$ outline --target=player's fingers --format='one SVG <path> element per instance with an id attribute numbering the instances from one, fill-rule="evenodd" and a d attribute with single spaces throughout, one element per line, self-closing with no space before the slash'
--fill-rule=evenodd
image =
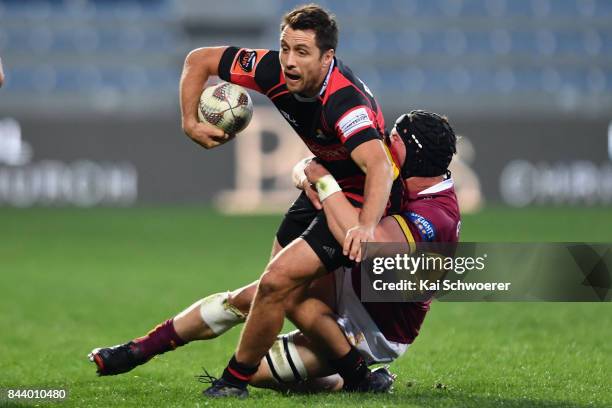
<path id="1" fill-rule="evenodd" d="M 360 238 L 357 250 L 356 260 L 357 262 L 361 262 L 363 253 L 363 246 L 368 243 L 370 239 L 370 235 L 366 233 L 364 233 Z"/>
<path id="2" fill-rule="evenodd" d="M 206 149 L 211 149 L 218 146 L 220 143 L 211 138 L 207 139 L 202 143 L 202 146 Z"/>
<path id="3" fill-rule="evenodd" d="M 318 194 L 313 193 L 313 196 L 311 200 L 314 206 L 317 210 L 322 210 L 323 208 L 318 196 Z"/>
<path id="4" fill-rule="evenodd" d="M 349 253 L 352 239 L 352 235 L 351 231 L 348 231 L 345 237 L 345 239 L 343 245 L 343 255 L 348 257 Z"/>
<path id="5" fill-rule="evenodd" d="M 362 252 L 362 245 L 364 242 L 365 241 L 361 241 L 357 247 L 357 253 L 355 259 L 356 262 L 361 262 Z"/>
<path id="6" fill-rule="evenodd" d="M 313 181 L 313 176 L 312 169 L 308 166 L 307 165 L 304 169 L 304 174 L 308 181 L 312 183 L 314 180 Z"/>
<path id="7" fill-rule="evenodd" d="M 210 137 L 211 139 L 221 143 L 224 142 L 228 141 L 230 138 L 231 137 L 227 134 L 223 133 L 223 134 L 216 136 L 218 135 L 214 135 Z"/>
<path id="8" fill-rule="evenodd" d="M 358 261 L 359 250 L 361 241 L 358 239 L 354 239 L 352 243 L 351 252 L 350 257 L 349 258 L 354 261 Z"/>
<path id="9" fill-rule="evenodd" d="M 320 210 L 322 209 L 322 205 L 319 199 L 318 194 L 310 185 L 307 188 L 306 193 L 307 197 L 308 197 L 315 208 L 315 209 Z"/>
<path id="10" fill-rule="evenodd" d="M 352 260 L 357 260 L 357 258 L 361 242 L 361 238 L 359 234 L 357 234 L 353 239 L 351 245 L 350 254 L 349 258 Z"/>
<path id="11" fill-rule="evenodd" d="M 360 241 L 357 249 L 356 262 L 360 262 L 362 261 L 363 251 L 363 246 L 369 242 L 368 236 L 366 234 Z"/>
<path id="12" fill-rule="evenodd" d="M 206 127 L 206 130 L 210 137 L 221 138 L 222 138 L 226 135 L 224 131 L 221 129 L 211 125 L 210 125 Z"/>

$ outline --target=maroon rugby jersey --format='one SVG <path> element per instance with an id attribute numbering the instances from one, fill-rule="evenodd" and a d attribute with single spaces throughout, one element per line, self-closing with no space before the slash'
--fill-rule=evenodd
<path id="1" fill-rule="evenodd" d="M 460 213 L 452 179 L 448 179 L 420 192 L 409 192 L 409 196 L 403 206 L 401 214 L 394 216 L 405 234 L 408 242 L 432 242 L 455 243 L 459 241 L 460 227 Z M 387 303 L 362 303 L 384 336 L 388 340 L 406 344 L 411 344 L 417 336 L 422 323 L 429 309 L 431 301 L 425 302 Z M 360 268 L 356 266 L 353 270 L 352 277 L 353 287 L 357 295 L 361 294 L 360 279 Z"/>
<path id="2" fill-rule="evenodd" d="M 336 179 L 347 197 L 361 203 L 364 189 L 365 175 L 350 157 L 351 151 L 361 144 L 374 139 L 384 140 L 384 120 L 380 107 L 368 87 L 346 66 L 335 57 L 318 96 L 306 98 L 293 94 L 288 91 L 280 63 L 278 51 L 262 49 L 251 49 L 228 47 L 221 59 L 218 70 L 220 78 L 256 91 L 268 97 L 312 152 Z"/>

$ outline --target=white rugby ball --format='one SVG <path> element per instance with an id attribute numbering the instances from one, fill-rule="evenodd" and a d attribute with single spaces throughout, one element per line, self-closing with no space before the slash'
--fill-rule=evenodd
<path id="1" fill-rule="evenodd" d="M 246 90 L 241 86 L 225 82 L 220 83 L 207 88 L 202 92 L 198 108 L 198 115 L 200 122 L 206 122 L 223 130 L 228 134 L 233 135 L 245 129 L 248 125 L 252 117 L 253 111 L 252 99 Z"/>

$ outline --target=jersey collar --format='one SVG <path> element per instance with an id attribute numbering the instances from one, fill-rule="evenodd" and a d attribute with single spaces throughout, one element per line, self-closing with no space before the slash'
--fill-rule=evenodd
<path id="1" fill-rule="evenodd" d="M 421 195 L 432 194 L 440 192 L 446 190 L 454 186 L 452 178 L 449 178 L 426 189 L 419 192 L 417 195 Z"/>

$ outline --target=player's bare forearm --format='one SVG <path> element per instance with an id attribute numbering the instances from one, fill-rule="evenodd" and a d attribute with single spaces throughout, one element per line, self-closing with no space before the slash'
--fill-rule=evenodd
<path id="1" fill-rule="evenodd" d="M 342 193 L 332 194 L 322 205 L 327 219 L 327 224 L 335 239 L 342 245 L 349 229 L 357 223 L 360 210 L 354 207 Z M 377 225 L 374 232 L 374 238 L 375 242 L 405 242 L 405 237 L 403 232 L 395 220 L 391 217 L 385 217 Z"/>
<path id="2" fill-rule="evenodd" d="M 328 226 L 337 241 L 342 245 L 348 232 L 356 225 L 358 225 L 360 209 L 354 207 L 340 190 L 327 196 L 323 202 L 317 201 L 322 207 L 325 213 Z M 295 167 L 293 177 L 297 180 L 301 180 L 303 190 L 312 189 L 312 184 L 316 184 L 322 178 L 330 176 L 330 174 L 325 167 L 315 161 L 309 161 L 305 167 L 300 165 Z M 401 241 L 402 235 L 402 231 L 397 232 L 397 225 L 394 221 L 390 223 L 384 218 L 376 227 L 374 231 L 374 239 L 378 242 L 392 242 Z"/>
<path id="3" fill-rule="evenodd" d="M 327 220 L 328 226 L 335 239 L 342 245 L 349 229 L 357 225 L 359 217 L 359 210 L 350 203 L 343 193 L 339 192 L 328 197 L 322 204 Z"/>
<path id="4" fill-rule="evenodd" d="M 350 155 L 366 174 L 365 181 L 363 209 L 359 215 L 358 223 L 348 231 L 343 244 L 343 254 L 356 262 L 361 262 L 361 245 L 373 240 L 376 226 L 382 217 L 388 201 L 393 179 L 393 169 L 389 158 L 381 140 L 370 140 L 354 149 Z"/>
<path id="5" fill-rule="evenodd" d="M 343 241 L 343 254 L 358 263 L 361 259 L 361 245 L 375 239 L 376 226 L 384 213 L 390 193 L 393 180 L 393 168 L 384 146 L 380 140 L 371 140 L 359 146 L 352 151 L 351 156 L 355 162 L 366 174 L 364 201 L 364 207 L 357 217 L 351 217 L 336 213 L 331 213 L 329 227 L 337 240 L 342 232 L 346 231 Z M 334 195 L 338 195 L 340 189 L 335 180 L 324 182 L 322 180 L 330 174 L 320 165 L 308 166 L 304 169 L 309 183 L 317 183 L 318 196 L 321 202 L 332 199 Z M 347 215 L 352 213 L 352 207 L 347 201 L 348 207 L 340 203 L 339 212 L 347 211 Z M 305 184 L 304 188 L 308 195 L 309 186 Z M 336 208 L 331 203 L 328 207 Z"/>
<path id="6" fill-rule="evenodd" d="M 340 189 L 335 192 L 328 195 L 326 199 L 320 202 L 318 192 L 314 187 L 323 177 L 332 177 L 326 168 L 315 160 L 309 158 L 301 161 L 294 167 L 292 177 L 296 186 L 304 191 L 311 200 L 317 209 L 322 208 L 326 216 L 328 226 L 337 241 L 342 244 L 346 235 L 347 231 L 358 223 L 359 210 L 352 205 Z"/>
<path id="7" fill-rule="evenodd" d="M 383 215 L 390 195 L 393 179 L 393 169 L 389 158 L 383 146 L 381 141 L 375 140 L 363 144 L 353 151 L 352 158 L 366 173 L 364 193 L 364 204 L 358 220 L 359 225 L 374 227 L 380 220 Z"/>
<path id="8" fill-rule="evenodd" d="M 190 130 L 198 124 L 197 109 L 200 95 L 210 75 L 218 75 L 218 66 L 226 47 L 211 47 L 209 48 L 201 48 L 193 50 L 186 56 L 180 81 L 180 99 L 182 123 L 183 130 L 191 137 L 193 136 Z"/>
<path id="9" fill-rule="evenodd" d="M 349 229 L 358 223 L 360 209 L 354 207 L 349 201 L 343 193 L 339 192 L 328 197 L 322 204 L 327 220 L 327 224 L 335 239 L 342 245 L 346 235 Z M 381 220 L 376 227 L 374 233 L 374 240 L 377 242 L 403 242 L 405 239 L 402 231 L 395 220 L 390 217 L 386 217 Z"/>

